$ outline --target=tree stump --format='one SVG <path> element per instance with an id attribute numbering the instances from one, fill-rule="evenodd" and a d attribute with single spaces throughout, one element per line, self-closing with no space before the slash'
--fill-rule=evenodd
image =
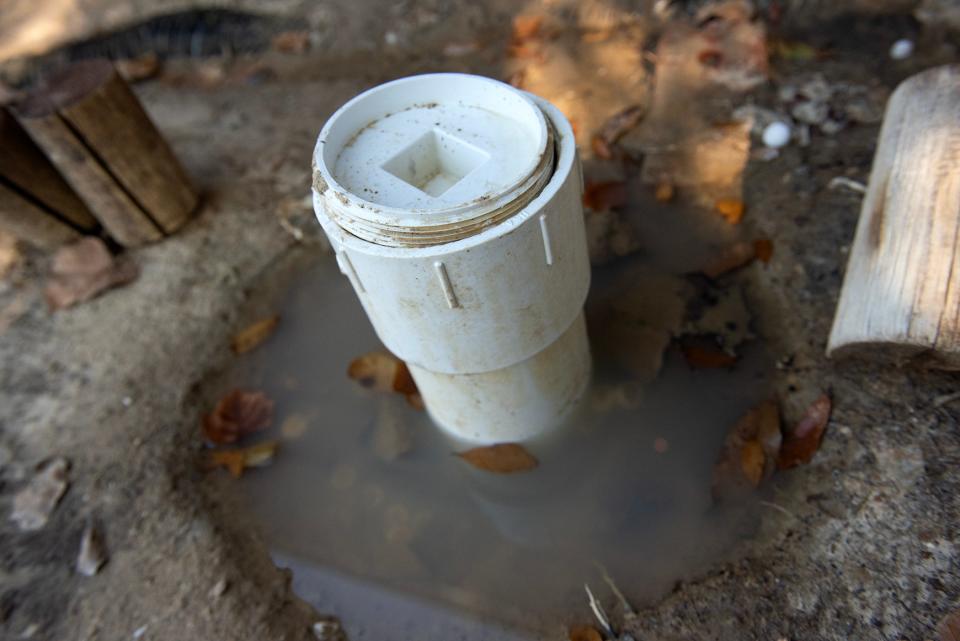
<path id="1" fill-rule="evenodd" d="M 960 169 L 960 65 L 950 65 L 926 71 L 904 81 L 892 95 L 887 108 L 828 346 L 828 355 L 858 354 L 898 361 L 917 361 L 928 366 L 953 369 L 960 368 Z"/>
<path id="2" fill-rule="evenodd" d="M 99 226 L 86 207 L 7 111 L 0 107 L 0 226 L 24 241 L 44 249 L 53 249 L 65 242 L 78 238 L 81 233 L 94 233 Z"/>
<path id="3" fill-rule="evenodd" d="M 108 232 L 121 245 L 131 247 L 158 240 L 180 228 L 189 218 L 198 203 L 198 198 L 181 166 L 129 87 L 106 59 L 78 62 L 46 80 L 43 85 L 14 107 L 14 113 L 22 127 L 43 151 Z"/>

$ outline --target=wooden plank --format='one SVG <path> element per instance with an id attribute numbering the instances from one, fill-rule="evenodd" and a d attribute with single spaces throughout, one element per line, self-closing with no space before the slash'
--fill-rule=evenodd
<path id="1" fill-rule="evenodd" d="M 860 354 L 900 361 L 918 360 L 931 367 L 960 368 L 960 168 L 960 65 L 948 65 L 923 72 L 904 81 L 891 96 L 880 134 L 880 138 L 828 344 L 828 355 Z"/>

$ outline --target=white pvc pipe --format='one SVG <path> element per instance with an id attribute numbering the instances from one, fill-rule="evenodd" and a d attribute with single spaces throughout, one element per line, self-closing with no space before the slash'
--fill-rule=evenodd
<path id="1" fill-rule="evenodd" d="M 549 103 L 491 79 L 461 74 L 433 74 L 392 81 L 357 96 L 334 114 L 321 131 L 314 155 L 314 204 L 318 218 L 333 246 L 341 269 L 350 280 L 382 342 L 409 365 L 433 420 L 455 436 L 479 443 L 525 440 L 559 424 L 575 405 L 589 382 L 590 358 L 582 312 L 590 276 L 581 205 L 582 181 L 572 130 L 565 118 Z"/>

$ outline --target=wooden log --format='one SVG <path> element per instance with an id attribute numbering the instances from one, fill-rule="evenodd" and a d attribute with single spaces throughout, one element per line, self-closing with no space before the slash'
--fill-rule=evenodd
<path id="1" fill-rule="evenodd" d="M 926 71 L 904 81 L 891 96 L 887 109 L 827 349 L 829 356 L 855 354 L 903 363 L 911 360 L 927 366 L 954 369 L 960 367 L 960 175 L 960 65 L 950 65 Z"/>
<path id="2" fill-rule="evenodd" d="M 29 137 L 6 110 L 0 107 L 0 182 L 10 191 L 18 192 L 24 198 L 34 203 L 34 209 L 39 209 L 83 233 L 94 233 L 99 225 L 82 201 L 70 188 L 50 162 L 32 142 Z M 29 243 L 32 238 L 22 238 Z"/>
<path id="3" fill-rule="evenodd" d="M 107 60 L 93 60 L 76 63 L 47 80 L 42 87 L 15 106 L 15 113 L 21 125 L 44 152 L 107 230 L 121 245 L 134 246 L 157 240 L 182 226 L 196 207 L 198 198 L 182 168 L 130 89 Z"/>
<path id="4" fill-rule="evenodd" d="M 8 184 L 0 180 L 0 228 L 29 243 L 43 250 L 53 250 L 63 244 L 80 238 L 80 232 L 51 214 Z"/>

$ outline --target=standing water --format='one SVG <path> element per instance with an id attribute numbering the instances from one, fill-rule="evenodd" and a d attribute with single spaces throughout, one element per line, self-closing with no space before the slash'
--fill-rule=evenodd
<path id="1" fill-rule="evenodd" d="M 646 282 L 633 259 L 596 271 L 587 307 L 595 370 L 592 389 L 567 425 L 545 437 L 524 444 L 540 463 L 535 470 L 502 476 L 475 469 L 453 454 L 468 447 L 453 441 L 399 395 L 388 396 L 363 388 L 344 374 L 355 357 L 381 347 L 352 289 L 331 258 L 326 257 L 295 282 L 281 310 L 281 329 L 243 362 L 244 384 L 264 390 L 276 403 L 276 424 L 270 436 L 282 439 L 274 465 L 247 475 L 243 482 L 278 562 L 294 569 L 294 588 L 321 611 L 340 615 L 351 639 L 460 639 L 557 637 L 567 623 L 588 621 L 584 582 L 610 602 L 605 573 L 636 606 L 662 595 L 673 583 L 709 566 L 752 528 L 748 502 L 715 504 L 711 495 L 712 470 L 728 430 L 746 410 L 769 395 L 769 360 L 756 342 L 740 348 L 737 366 L 726 369 L 692 369 L 675 347 L 667 350 L 658 373 L 642 386 L 596 345 L 612 335 L 600 308 Z M 644 291 L 646 310 L 703 305 L 702 300 L 670 300 L 681 295 L 667 287 L 657 296 Z M 698 279 L 659 275 L 693 290 Z"/>

